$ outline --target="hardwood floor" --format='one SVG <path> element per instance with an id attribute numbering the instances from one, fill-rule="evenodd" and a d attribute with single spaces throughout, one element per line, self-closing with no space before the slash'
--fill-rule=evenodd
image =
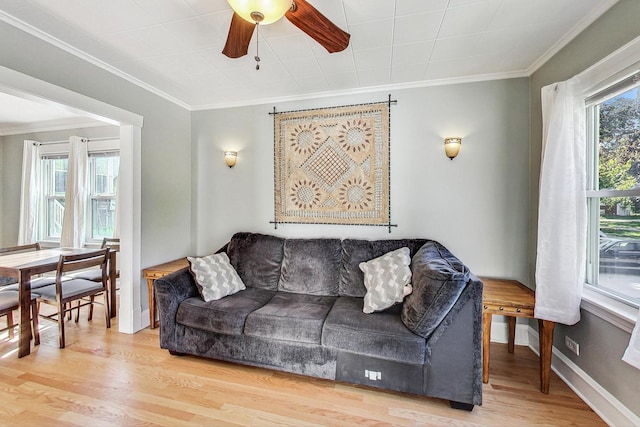
<path id="1" fill-rule="evenodd" d="M 492 344 L 490 382 L 484 386 L 483 405 L 469 412 L 450 409 L 447 401 L 373 389 L 193 357 L 174 357 L 158 346 L 158 330 L 145 329 L 134 335 L 119 334 L 115 325 L 107 332 L 99 306 L 94 314 L 94 321 L 88 322 L 84 312 L 80 323 L 67 323 L 67 348 L 58 350 L 57 325 L 45 320 L 41 322 L 42 343 L 28 357 L 17 359 L 17 339 L 9 340 L 5 331 L 0 337 L 0 425 L 31 425 L 35 426 L 162 425 L 172 426 L 277 425 L 305 426 L 310 425 L 482 425 L 499 426 L 532 425 L 567 425 L 595 426 L 607 425 L 552 372 L 550 394 L 539 393 L 538 357 L 526 347 L 516 347 L 515 355 L 509 354 L 503 344 Z"/>

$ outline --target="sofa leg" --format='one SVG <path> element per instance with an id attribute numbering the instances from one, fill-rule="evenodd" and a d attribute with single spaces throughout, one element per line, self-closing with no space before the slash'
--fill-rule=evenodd
<path id="1" fill-rule="evenodd" d="M 450 401 L 450 404 L 451 408 L 460 410 L 471 411 L 473 410 L 474 406 L 473 404 L 465 403 L 464 402 Z"/>
<path id="2" fill-rule="evenodd" d="M 170 355 L 175 356 L 184 356 L 187 354 L 183 353 L 170 350 L 168 350 L 170 354 Z"/>

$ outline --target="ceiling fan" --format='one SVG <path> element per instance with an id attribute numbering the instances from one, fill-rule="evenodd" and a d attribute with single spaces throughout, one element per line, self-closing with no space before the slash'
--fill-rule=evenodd
<path id="1" fill-rule="evenodd" d="M 330 53 L 342 51 L 348 47 L 350 35 L 338 27 L 305 0 L 227 0 L 234 11 L 226 43 L 222 53 L 230 58 L 238 58 L 246 55 L 254 30 L 259 25 L 271 24 L 284 16 L 292 23 L 320 44 Z M 256 54 L 256 62 L 260 60 Z"/>

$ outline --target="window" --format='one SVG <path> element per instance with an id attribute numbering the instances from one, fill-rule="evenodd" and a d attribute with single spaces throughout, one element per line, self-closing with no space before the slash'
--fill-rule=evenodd
<path id="1" fill-rule="evenodd" d="M 68 155 L 46 155 L 41 157 L 42 185 L 43 195 L 42 212 L 39 233 L 41 240 L 59 240 L 61 235 L 62 225 L 64 214 L 65 197 L 68 159 Z"/>
<path id="2" fill-rule="evenodd" d="M 90 141 L 88 148 L 88 184 L 86 216 L 86 244 L 100 244 L 104 237 L 113 237 L 114 232 L 117 194 L 117 185 L 120 160 L 119 149 L 119 140 L 102 140 Z M 64 214 L 66 185 L 68 166 L 68 144 L 57 143 L 49 144 L 44 143 L 41 147 L 41 189 L 42 201 L 38 217 L 38 235 L 40 241 L 60 242 Z"/>
<path id="3" fill-rule="evenodd" d="M 640 81 L 639 76 L 632 76 L 587 99 L 587 181 L 588 227 L 587 282 L 597 290 L 631 305 L 640 305 Z"/>
<path id="4" fill-rule="evenodd" d="M 89 152 L 89 194 L 87 230 L 87 242 L 94 242 L 102 241 L 103 237 L 113 237 L 115 222 L 117 181 L 119 168 L 119 152 L 115 151 L 107 152 Z"/>

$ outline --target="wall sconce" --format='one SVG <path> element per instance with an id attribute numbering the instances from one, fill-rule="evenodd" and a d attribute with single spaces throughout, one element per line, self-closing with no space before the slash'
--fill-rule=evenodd
<path id="1" fill-rule="evenodd" d="M 231 168 L 236 165 L 237 157 L 237 152 L 233 151 L 225 151 L 224 154 L 225 161 L 228 167 Z"/>
<path id="2" fill-rule="evenodd" d="M 446 156 L 453 160 L 459 153 L 462 139 L 458 137 L 449 137 L 444 139 L 445 149 Z"/>

